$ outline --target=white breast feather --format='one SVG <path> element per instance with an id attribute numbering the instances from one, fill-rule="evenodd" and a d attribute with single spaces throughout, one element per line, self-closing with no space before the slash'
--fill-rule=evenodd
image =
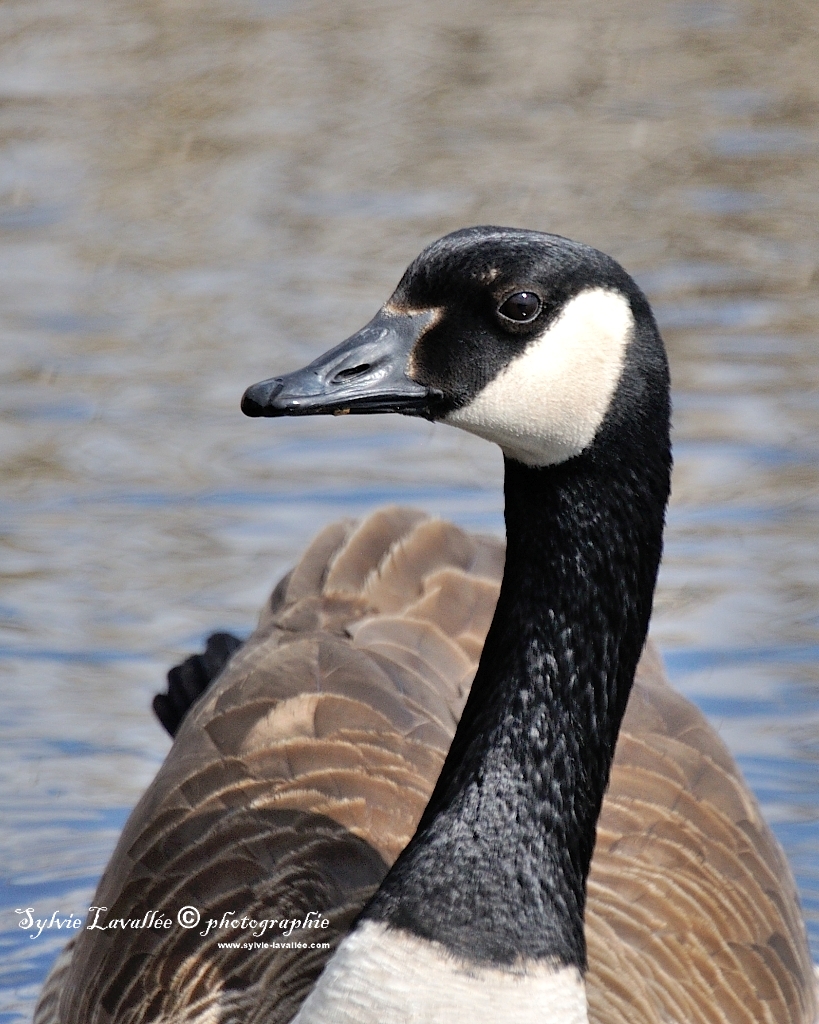
<path id="1" fill-rule="evenodd" d="M 365 921 L 342 942 L 292 1024 L 451 1024 L 462 1021 L 466 1024 L 588 1024 L 584 984 L 577 969 L 533 962 L 505 970 L 463 965 L 441 946 L 377 922 Z"/>

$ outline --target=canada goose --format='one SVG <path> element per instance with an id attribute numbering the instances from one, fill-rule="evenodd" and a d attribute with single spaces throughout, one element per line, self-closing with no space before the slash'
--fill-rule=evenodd
<path id="1" fill-rule="evenodd" d="M 664 351 L 647 301 L 624 271 L 603 253 L 556 236 L 502 228 L 472 228 L 434 242 L 411 264 L 389 302 L 364 329 L 301 371 L 248 388 L 242 406 L 250 416 L 397 411 L 448 422 L 497 442 L 504 449 L 507 546 L 402 508 L 326 528 L 274 591 L 256 630 L 184 719 L 166 762 L 130 818 L 94 899 L 112 921 L 196 906 L 204 929 L 85 929 L 54 966 L 34 1022 L 270 1022 L 387 1024 L 451 1021 L 652 1024 L 663 1022 L 814 1022 L 817 1005 L 804 925 L 788 866 L 728 753 L 700 714 L 666 685 L 656 653 L 644 644 L 659 558 L 670 471 L 668 376 Z M 238 933 L 230 918 L 304 920 L 309 911 L 324 914 L 329 949 L 218 948 Z M 317 935 L 306 926 L 289 937 L 310 944 Z"/>

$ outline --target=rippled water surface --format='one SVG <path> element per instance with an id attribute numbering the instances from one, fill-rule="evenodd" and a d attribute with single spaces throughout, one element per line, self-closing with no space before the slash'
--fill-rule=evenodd
<path id="1" fill-rule="evenodd" d="M 0 799 L 0 1022 L 24 1021 L 64 935 L 53 930 L 32 941 L 17 925 L 16 909 L 82 914 L 127 813 L 160 764 L 169 744 L 147 709 L 166 668 L 217 626 L 246 632 L 271 585 L 320 525 L 388 501 L 410 502 L 479 528 L 501 529 L 500 458 L 490 447 L 446 428 L 392 418 L 261 422 L 242 418 L 237 403 L 246 384 L 302 363 L 364 323 L 388 295 L 407 262 L 430 239 L 466 223 L 502 223 L 546 229 L 586 240 L 618 257 L 649 292 L 669 348 L 674 379 L 676 467 L 667 545 L 653 627 L 676 684 L 704 708 L 735 752 L 794 866 L 819 958 L 819 345 L 819 128 L 819 8 L 792 0 L 741 2 L 407 0 L 201 0 L 6 0 L 0 7 L 0 545 L 0 668 L 3 789 Z"/>

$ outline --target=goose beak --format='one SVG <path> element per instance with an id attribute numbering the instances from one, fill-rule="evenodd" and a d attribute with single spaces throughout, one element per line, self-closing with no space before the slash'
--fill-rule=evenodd
<path id="1" fill-rule="evenodd" d="M 434 321 L 434 311 L 426 311 L 412 315 L 388 313 L 383 310 L 361 330 L 302 369 L 284 376 L 263 381 L 248 388 L 242 399 L 241 410 L 250 417 L 266 417 L 356 413 L 396 413 L 433 418 L 433 409 L 443 397 L 441 392 L 417 383 L 407 375 L 408 360 L 415 343 Z"/>

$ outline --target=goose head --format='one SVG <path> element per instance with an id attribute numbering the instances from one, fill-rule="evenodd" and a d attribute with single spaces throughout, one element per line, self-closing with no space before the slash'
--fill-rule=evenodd
<path id="1" fill-rule="evenodd" d="M 537 468 L 563 463 L 584 451 L 611 427 L 633 432 L 635 425 L 663 417 L 662 409 L 652 407 L 667 400 L 667 364 L 649 305 L 635 283 L 614 260 L 589 246 L 554 235 L 508 228 L 476 227 L 453 232 L 428 246 L 410 265 L 390 299 L 364 328 L 299 371 L 257 383 L 246 390 L 241 407 L 248 416 L 290 416 L 357 413 L 399 413 L 447 423 L 499 444 L 506 457 Z"/>

